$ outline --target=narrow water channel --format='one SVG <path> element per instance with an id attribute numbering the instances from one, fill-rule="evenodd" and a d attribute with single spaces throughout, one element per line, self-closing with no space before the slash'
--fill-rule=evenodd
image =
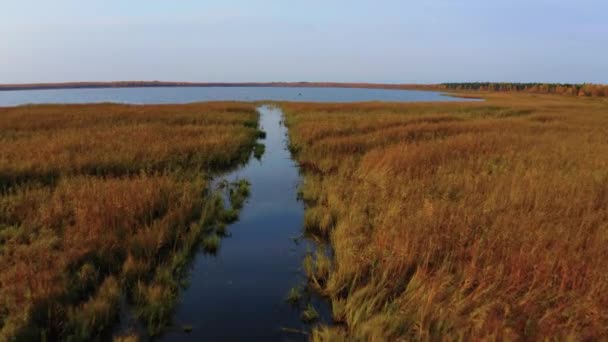
<path id="1" fill-rule="evenodd" d="M 301 320 L 302 309 L 310 302 L 320 315 L 320 321 L 328 322 L 330 318 L 329 304 L 315 295 L 305 296 L 298 306 L 288 303 L 285 298 L 291 288 L 305 285 L 306 279 L 302 270 L 302 262 L 307 252 L 315 248 L 314 243 L 303 237 L 304 204 L 297 200 L 297 190 L 300 180 L 298 168 L 287 149 L 287 129 L 282 123 L 283 118 L 281 109 L 262 105 L 259 109 L 261 128 L 268 134 L 263 142 L 267 147 L 260 161 L 252 157 L 247 165 L 223 177 L 227 180 L 246 179 L 251 183 L 251 194 L 240 215 L 239 221 L 229 226 L 229 237 L 223 239 L 217 255 L 201 254 L 195 260 L 189 278 L 189 286 L 181 295 L 181 299 L 174 320 L 176 326 L 160 338 L 167 341 L 239 340 L 292 341 L 307 340 L 311 326 Z M 189 329 L 179 329 L 185 325 Z"/>

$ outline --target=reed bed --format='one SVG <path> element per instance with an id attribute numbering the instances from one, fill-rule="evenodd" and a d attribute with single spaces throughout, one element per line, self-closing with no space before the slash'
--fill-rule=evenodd
<path id="1" fill-rule="evenodd" d="M 332 260 L 323 254 L 307 258 L 305 266 L 312 286 L 331 298 L 336 326 L 315 329 L 314 340 L 545 339 L 600 339 L 608 337 L 608 189 L 608 104 L 607 100 L 558 96 L 492 93 L 481 103 L 363 104 L 282 104 L 290 131 L 291 148 L 306 176 L 300 194 L 307 204 L 305 226 L 308 231 L 329 238 L 335 252 Z"/>
<path id="2" fill-rule="evenodd" d="M 0 108 L 0 289 L 0 340 L 68 340 L 85 340 L 107 336 L 108 328 L 116 322 L 122 302 L 130 302 L 151 336 L 160 333 L 170 320 L 184 272 L 206 233 L 211 233 L 215 226 L 225 226 L 224 218 L 238 208 L 226 209 L 221 198 L 207 187 L 211 176 L 247 160 L 251 153 L 258 135 L 255 105 L 232 103 L 209 103 L 184 105 L 43 105 Z"/>

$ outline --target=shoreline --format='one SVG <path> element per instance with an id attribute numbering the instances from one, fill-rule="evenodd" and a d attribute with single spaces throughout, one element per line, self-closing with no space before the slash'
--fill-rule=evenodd
<path id="1" fill-rule="evenodd" d="M 353 88 L 376 89 L 410 90 L 433 91 L 441 90 L 440 84 L 393 84 L 371 83 L 351 83 L 329 82 L 175 82 L 153 81 L 120 81 L 118 82 L 75 82 L 53 83 L 2 84 L 0 84 L 0 91 L 37 90 L 64 89 L 81 89 L 104 88 L 131 88 L 154 87 L 291 87 L 314 88 Z"/>

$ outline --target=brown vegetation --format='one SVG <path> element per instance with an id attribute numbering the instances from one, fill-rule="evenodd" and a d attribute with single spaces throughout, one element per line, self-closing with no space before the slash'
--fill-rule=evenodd
<path id="1" fill-rule="evenodd" d="M 49 105 L 0 108 L 0 270 L 0 340 L 17 339 L 68 339 L 85 340 L 100 336 L 116 319 L 120 303 L 126 295 L 133 303 L 137 313 L 153 335 L 167 324 L 180 286 L 179 279 L 204 232 L 224 224 L 223 200 L 207 190 L 208 177 L 245 160 L 250 155 L 257 135 L 257 115 L 254 104 L 211 103 L 185 105 L 139 106 L 106 104 L 94 105 Z"/>
<path id="2" fill-rule="evenodd" d="M 608 102 L 598 99 L 493 93 L 480 103 L 360 104 L 283 104 L 290 130 L 292 152 L 306 168 L 302 196 L 308 205 L 305 220 L 307 230 L 330 238 L 335 254 L 331 263 L 323 253 L 307 259 L 305 267 L 313 285 L 332 299 L 334 318 L 346 326 L 316 329 L 314 339 L 384 340 L 437 339 L 541 339 L 547 337 L 573 340 L 608 338 L 608 184 Z"/>

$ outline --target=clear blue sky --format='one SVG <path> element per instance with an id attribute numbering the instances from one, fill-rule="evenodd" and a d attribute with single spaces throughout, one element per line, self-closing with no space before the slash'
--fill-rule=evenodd
<path id="1" fill-rule="evenodd" d="M 213 81 L 314 81 L 414 82 L 419 83 L 486 80 L 493 81 L 594 82 L 608 83 L 608 0 L 422 0 L 418 1 L 266 0 L 201 1 L 183 0 L 2 0 L 0 6 L 0 83 L 136 80 Z"/>

